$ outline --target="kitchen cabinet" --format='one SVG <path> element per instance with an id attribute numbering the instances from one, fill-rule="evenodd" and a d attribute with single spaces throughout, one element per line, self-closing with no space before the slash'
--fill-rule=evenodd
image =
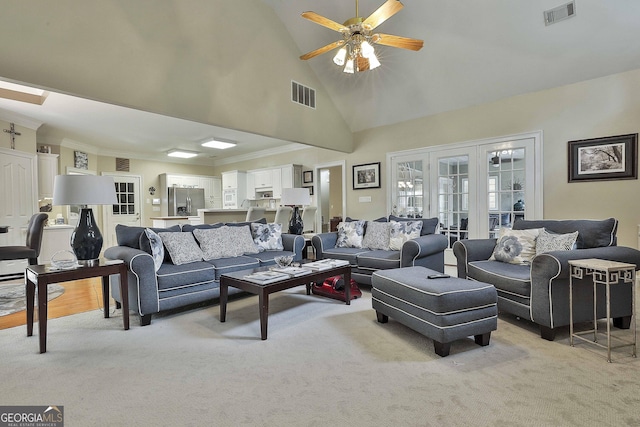
<path id="1" fill-rule="evenodd" d="M 250 171 L 247 174 L 247 193 L 249 198 L 254 199 L 262 199 L 265 193 L 272 193 L 270 198 L 281 199 L 282 188 L 302 187 L 302 165 L 286 165 L 277 167 Z"/>
<path id="2" fill-rule="evenodd" d="M 222 188 L 221 179 L 217 177 L 200 177 L 198 187 L 204 189 L 205 201 L 205 208 L 209 209 L 220 208 L 222 207 Z"/>
<path id="3" fill-rule="evenodd" d="M 52 198 L 53 194 L 53 184 L 55 176 L 58 174 L 58 154 L 37 153 L 38 167 L 38 195 L 40 200 L 47 198 Z"/>
<path id="4" fill-rule="evenodd" d="M 233 171 L 222 172 L 222 194 L 223 198 L 222 207 L 224 209 L 237 209 L 241 207 L 247 198 L 247 172 L 235 170 Z"/>

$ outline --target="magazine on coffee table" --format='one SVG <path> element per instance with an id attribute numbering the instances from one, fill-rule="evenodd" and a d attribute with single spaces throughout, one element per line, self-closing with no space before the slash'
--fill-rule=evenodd
<path id="1" fill-rule="evenodd" d="M 310 269 L 306 269 L 301 267 L 273 267 L 269 270 L 271 271 L 286 274 L 290 276 L 291 277 L 297 277 L 313 273 Z"/>
<path id="2" fill-rule="evenodd" d="M 287 274 L 273 271 L 260 271 L 244 276 L 243 279 L 254 283 L 263 284 L 267 284 L 290 278 L 291 276 Z"/>
<path id="3" fill-rule="evenodd" d="M 314 271 L 320 271 L 327 270 L 333 268 L 345 266 L 349 265 L 349 262 L 345 260 L 331 259 L 323 259 L 321 260 L 315 261 L 303 264 L 302 265 L 303 269 L 304 268 L 310 269 Z"/>

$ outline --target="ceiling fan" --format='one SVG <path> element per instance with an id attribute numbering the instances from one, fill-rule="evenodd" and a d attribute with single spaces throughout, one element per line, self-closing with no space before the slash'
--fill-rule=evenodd
<path id="1" fill-rule="evenodd" d="M 388 0 L 383 4 L 366 19 L 359 16 L 359 2 L 356 0 L 356 17 L 349 19 L 342 24 L 336 22 L 311 11 L 302 13 L 302 17 L 323 26 L 341 33 L 342 39 L 300 56 L 301 60 L 307 60 L 337 48 L 341 48 L 333 58 L 335 65 L 344 66 L 343 72 L 348 73 L 360 72 L 377 68 L 380 64 L 376 55 L 373 45 L 377 44 L 417 51 L 423 47 L 423 41 L 416 39 L 380 33 L 373 33 L 374 29 L 402 9 L 404 5 L 398 0 Z"/>

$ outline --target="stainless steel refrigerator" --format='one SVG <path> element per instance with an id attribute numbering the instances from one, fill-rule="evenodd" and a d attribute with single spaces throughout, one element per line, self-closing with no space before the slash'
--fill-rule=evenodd
<path id="1" fill-rule="evenodd" d="M 184 188 L 170 187 L 168 190 L 168 216 L 194 216 L 198 215 L 197 209 L 205 209 L 205 204 L 204 189 L 200 188 Z"/>

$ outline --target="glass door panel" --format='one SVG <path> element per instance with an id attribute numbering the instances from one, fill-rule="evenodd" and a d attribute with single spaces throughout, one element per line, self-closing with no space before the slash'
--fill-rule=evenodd
<path id="1" fill-rule="evenodd" d="M 438 184 L 437 195 L 435 206 L 439 220 L 441 233 L 447 236 L 450 249 L 454 242 L 467 237 L 469 218 L 469 170 L 470 156 L 465 154 L 446 157 L 439 157 L 435 160 L 437 164 L 437 175 L 436 180 Z"/>
<path id="2" fill-rule="evenodd" d="M 395 178 L 392 200 L 393 205 L 392 210 L 392 214 L 403 217 L 414 218 L 422 218 L 425 208 L 423 190 L 424 186 L 423 173 L 423 160 L 400 160 L 394 164 L 394 170 L 393 175 Z"/>

